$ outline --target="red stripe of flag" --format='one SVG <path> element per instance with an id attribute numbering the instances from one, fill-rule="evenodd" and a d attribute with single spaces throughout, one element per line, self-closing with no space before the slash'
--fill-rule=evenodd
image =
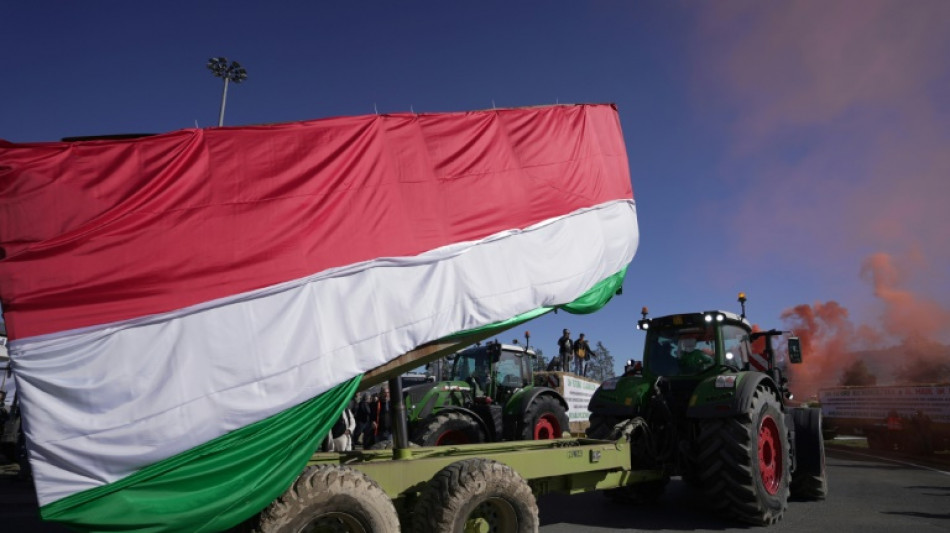
<path id="1" fill-rule="evenodd" d="M 0 143 L 0 295 L 11 339 L 118 321 L 172 310 L 308 276 L 332 268 L 381 257 L 409 256 L 457 242 L 480 239 L 500 231 L 519 228 L 603 202 L 632 197 L 627 159 L 616 111 L 610 104 L 493 110 L 467 113 L 346 117 L 272 126 L 187 130 L 134 140 L 25 144 Z"/>

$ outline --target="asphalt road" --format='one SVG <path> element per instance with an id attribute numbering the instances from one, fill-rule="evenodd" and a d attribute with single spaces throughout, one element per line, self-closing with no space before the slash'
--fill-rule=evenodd
<path id="1" fill-rule="evenodd" d="M 770 527 L 767 531 L 862 533 L 911 531 L 919 533 L 950 530 L 950 468 L 918 466 L 900 457 L 880 458 L 858 450 L 852 451 L 828 448 L 826 461 L 829 479 L 829 497 L 822 501 L 791 501 L 782 521 Z M 705 532 L 739 531 L 758 528 L 720 519 L 705 509 L 703 495 L 675 478 L 659 502 L 648 506 L 632 506 L 615 504 L 599 493 L 589 493 L 571 496 L 554 494 L 542 496 L 539 500 L 542 533 L 588 533 L 676 531 Z"/>
<path id="2" fill-rule="evenodd" d="M 819 502 L 792 501 L 782 521 L 767 530 L 772 531 L 863 533 L 912 531 L 918 533 L 950 530 L 950 469 L 945 465 L 918 466 L 901 457 L 875 457 L 864 451 L 848 451 L 828 449 L 829 497 Z M 628 506 L 615 504 L 597 492 L 570 496 L 554 494 L 541 497 L 539 503 L 542 533 L 588 533 L 676 531 L 705 532 L 739 531 L 757 528 L 719 519 L 705 509 L 702 496 L 678 480 L 673 480 L 662 498 L 655 504 L 648 506 Z M 0 531 L 14 533 L 63 532 L 67 529 L 40 521 L 31 487 L 0 467 Z"/>

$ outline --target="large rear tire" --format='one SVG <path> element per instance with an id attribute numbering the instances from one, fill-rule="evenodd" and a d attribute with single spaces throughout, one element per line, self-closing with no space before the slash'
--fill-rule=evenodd
<path id="1" fill-rule="evenodd" d="M 256 530 L 262 533 L 333 532 L 359 533 L 388 532 L 399 532 L 399 522 L 397 513 L 391 500 L 376 482 L 361 472 L 347 467 L 333 465 L 308 467 L 298 478 L 291 487 L 260 514 Z"/>
<path id="2" fill-rule="evenodd" d="M 439 412 L 428 418 L 418 429 L 412 440 L 422 446 L 437 446 L 479 443 L 487 441 L 484 432 L 478 423 L 469 416 L 456 412 Z"/>
<path id="3" fill-rule="evenodd" d="M 535 398 L 524 411 L 522 419 L 521 440 L 541 440 L 562 438 L 562 433 L 569 430 L 569 422 L 565 408 L 553 397 L 549 395 L 542 395 Z"/>
<path id="4" fill-rule="evenodd" d="M 697 473 L 710 505 L 725 516 L 756 525 L 770 525 L 781 519 L 788 504 L 790 454 L 788 433 L 780 403 L 771 390 L 760 384 L 755 391 L 747 410 L 734 418 L 703 419 L 699 421 L 700 431 L 697 444 L 699 470 Z"/>
<path id="5" fill-rule="evenodd" d="M 821 409 L 813 408 L 797 408 L 792 411 L 793 420 L 795 424 L 795 440 L 796 468 L 792 475 L 790 488 L 791 496 L 795 498 L 817 500 L 827 498 L 827 477 L 826 473 L 824 441 L 822 431 Z"/>
<path id="6" fill-rule="evenodd" d="M 514 469 L 496 461 L 484 459 L 468 459 L 451 464 L 440 471 L 425 487 L 420 495 L 413 513 L 414 518 L 413 533 L 462 533 L 472 531 L 486 531 L 501 533 L 537 533 L 539 526 L 538 509 L 535 498 L 527 482 Z"/>

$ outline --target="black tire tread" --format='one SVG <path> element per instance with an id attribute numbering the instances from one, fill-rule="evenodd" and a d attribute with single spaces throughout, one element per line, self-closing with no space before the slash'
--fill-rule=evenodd
<path id="1" fill-rule="evenodd" d="M 275 533 L 296 532 L 299 528 L 299 517 L 307 512 L 333 510 L 359 514 L 368 531 L 382 531 L 398 533 L 400 527 L 398 517 L 392 501 L 375 481 L 360 471 L 339 465 L 307 467 L 287 491 L 260 513 L 254 531 L 261 533 Z"/>
<path id="2" fill-rule="evenodd" d="M 788 494 L 789 458 L 788 434 L 780 404 L 774 394 L 763 385 L 759 385 L 754 393 L 749 409 L 733 418 L 700 419 L 696 463 L 699 467 L 696 472 L 709 504 L 717 511 L 725 516 L 756 525 L 769 525 L 780 521 L 787 506 Z M 765 409 L 771 411 L 781 433 L 784 457 L 782 476 L 784 480 L 775 499 L 761 495 L 757 480 L 758 446 L 758 412 Z"/>
<path id="3" fill-rule="evenodd" d="M 555 398 L 549 395 L 539 395 L 531 401 L 531 403 L 524 410 L 521 423 L 521 440 L 534 440 L 534 427 L 537 419 L 542 415 L 547 412 L 553 413 L 557 418 L 561 427 L 562 434 L 570 431 L 569 421 L 566 410 Z M 562 438 L 560 435 L 555 438 Z"/>
<path id="4" fill-rule="evenodd" d="M 480 503 L 491 497 L 502 497 L 514 506 L 518 517 L 517 533 L 537 533 L 539 526 L 539 513 L 535 497 L 528 484 L 515 470 L 497 461 L 479 458 L 459 461 L 444 468 L 425 486 L 418 499 L 413 514 L 413 533 L 462 533 L 466 516 Z"/>
<path id="5" fill-rule="evenodd" d="M 458 412 L 450 412 L 439 412 L 431 416 L 418 427 L 412 439 L 413 442 L 421 446 L 434 446 L 435 439 L 445 430 L 446 426 L 455 426 L 458 428 L 466 428 L 469 434 L 472 439 L 471 443 L 485 443 L 487 439 L 480 425 L 469 416 Z"/>
<path id="6" fill-rule="evenodd" d="M 592 414 L 589 419 L 589 426 L 586 432 L 586 436 L 591 439 L 608 440 L 617 440 L 614 436 L 615 427 L 619 422 L 618 418 L 601 415 Z"/>
<path id="7" fill-rule="evenodd" d="M 815 408 L 800 408 L 793 411 L 793 418 L 795 422 L 795 443 L 797 466 L 793 473 L 790 488 L 792 497 L 800 499 L 817 500 L 825 499 L 827 495 L 827 476 L 825 464 L 825 453 L 820 410 Z"/>
<path id="8" fill-rule="evenodd" d="M 609 499 L 618 503 L 639 505 L 653 503 L 662 497 L 670 480 L 669 475 L 665 475 L 661 479 L 639 483 L 615 489 L 604 490 L 604 495 Z M 638 465 L 638 458 L 634 451 L 638 447 L 646 444 L 633 441 L 638 438 L 650 438 L 642 433 L 647 423 L 640 417 L 632 419 L 625 420 L 615 424 L 608 435 L 606 440 L 618 440 L 623 438 L 630 446 L 632 456 L 631 461 L 635 468 L 650 468 L 654 466 Z"/>

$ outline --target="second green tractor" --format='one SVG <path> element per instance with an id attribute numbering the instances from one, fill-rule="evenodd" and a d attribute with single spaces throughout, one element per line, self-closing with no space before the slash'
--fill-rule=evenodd
<path id="1" fill-rule="evenodd" d="M 407 407 L 410 439 L 420 446 L 432 446 L 520 440 L 560 439 L 569 428 L 567 412 L 568 404 L 556 390 L 534 384 L 533 377 L 536 355 L 527 347 L 490 342 L 463 350 L 430 366 L 430 375 L 434 374 L 436 381 L 407 387 L 404 391 Z"/>

